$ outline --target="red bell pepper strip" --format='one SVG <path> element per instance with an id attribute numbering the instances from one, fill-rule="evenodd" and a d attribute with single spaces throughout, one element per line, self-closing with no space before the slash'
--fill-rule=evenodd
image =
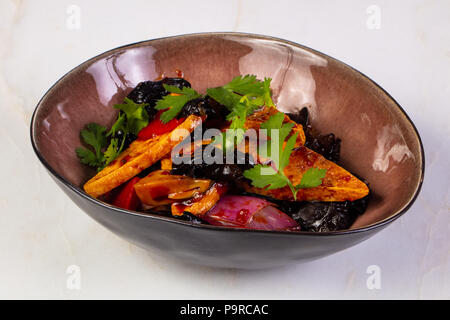
<path id="1" fill-rule="evenodd" d="M 134 177 L 123 185 L 118 193 L 114 199 L 113 198 L 112 204 L 121 208 L 131 210 L 136 210 L 140 203 L 140 201 L 135 191 L 134 186 L 140 179 L 139 177 Z"/>
<path id="2" fill-rule="evenodd" d="M 146 140 L 173 130 L 186 119 L 182 118 L 179 119 L 175 118 L 171 120 L 165 124 L 160 120 L 160 115 L 168 109 L 160 110 L 156 115 L 154 120 L 152 121 L 138 133 L 138 140 Z"/>

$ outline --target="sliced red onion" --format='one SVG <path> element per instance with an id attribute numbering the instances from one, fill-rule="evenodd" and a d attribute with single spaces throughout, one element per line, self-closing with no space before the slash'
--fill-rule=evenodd
<path id="1" fill-rule="evenodd" d="M 281 211 L 274 207 L 274 205 L 268 201 L 260 198 L 248 196 L 242 196 L 226 195 L 220 199 L 216 205 L 202 218 L 213 225 L 224 226 L 253 229 L 274 230 L 299 230 L 298 223 Z"/>
<path id="2" fill-rule="evenodd" d="M 296 221 L 283 212 L 279 210 L 273 206 L 267 206 L 254 214 L 250 222 L 246 226 L 246 228 L 254 229 L 271 230 L 284 230 L 299 231 L 300 227 Z"/>
<path id="3" fill-rule="evenodd" d="M 209 223 L 210 218 L 213 222 L 217 222 L 221 225 L 227 225 L 244 226 L 248 224 L 254 213 L 272 204 L 271 203 L 263 199 L 247 196 L 242 196 L 224 195 L 217 203 L 206 215 Z"/>

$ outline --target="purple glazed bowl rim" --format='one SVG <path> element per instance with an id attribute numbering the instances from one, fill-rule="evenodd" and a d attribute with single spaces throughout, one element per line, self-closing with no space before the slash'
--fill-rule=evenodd
<path id="1" fill-rule="evenodd" d="M 108 210 L 112 210 L 119 213 L 138 216 L 145 218 L 183 225 L 187 227 L 204 228 L 219 231 L 256 233 L 279 234 L 295 236 L 300 235 L 323 236 L 334 236 L 348 234 L 361 233 L 375 229 L 381 228 L 394 221 L 408 211 L 418 197 L 423 183 L 425 170 L 425 155 L 422 140 L 416 127 L 405 111 L 401 106 L 389 93 L 373 80 L 358 70 L 343 62 L 335 58 L 307 46 L 302 45 L 295 42 L 271 36 L 257 34 L 236 32 L 204 32 L 202 33 L 192 33 L 163 37 L 140 41 L 120 46 L 106 51 L 86 60 L 73 68 L 62 76 L 46 91 L 37 104 L 31 118 L 30 132 L 31 144 L 36 155 L 47 170 L 54 177 L 73 192 L 85 199 Z M 43 100 L 59 85 L 61 81 L 81 67 L 92 62 L 117 50 L 165 39 L 174 39 L 187 37 L 192 36 L 232 36 L 252 39 L 267 40 L 299 48 L 313 53 L 326 59 L 332 60 L 353 71 L 363 79 L 380 90 L 399 110 L 404 121 L 410 124 L 416 139 L 419 145 L 420 157 L 420 177 L 414 192 L 410 197 L 407 203 L 401 208 L 397 210 L 389 216 L 379 221 L 363 227 L 352 229 L 324 232 L 298 231 L 297 232 L 260 230 L 224 227 L 201 224 L 194 224 L 190 222 L 178 219 L 150 213 L 145 213 L 123 209 L 109 204 L 92 197 L 85 192 L 79 187 L 66 180 L 47 162 L 38 149 L 34 136 L 36 116 Z"/>

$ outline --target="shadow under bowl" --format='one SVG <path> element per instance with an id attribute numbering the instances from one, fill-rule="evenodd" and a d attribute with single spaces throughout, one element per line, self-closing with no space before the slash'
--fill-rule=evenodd
<path id="1" fill-rule="evenodd" d="M 265 36 L 237 33 L 203 33 L 178 36 L 145 41 L 117 48 L 101 54 L 83 63 L 66 74 L 52 86 L 38 104 L 32 118 L 31 139 L 36 154 L 61 189 L 85 212 L 112 232 L 141 247 L 158 251 L 192 263 L 221 267 L 244 268 L 266 268 L 322 257 L 352 246 L 372 236 L 407 211 L 419 193 L 424 173 L 424 152 L 418 132 L 404 111 L 389 94 L 364 75 L 336 59 L 301 45 L 284 40 Z M 115 120 L 118 111 L 111 107 L 122 100 L 141 81 L 155 79 L 162 76 L 177 76 L 181 71 L 196 90 L 202 92 L 208 87 L 223 85 L 237 75 L 254 74 L 260 78 L 271 77 L 274 100 L 279 110 L 293 114 L 308 106 L 313 126 L 323 133 L 332 132 L 342 139 L 341 154 L 343 166 L 369 182 L 372 197 L 366 212 L 358 218 L 349 230 L 322 233 L 300 232 L 280 232 L 224 228 L 205 225 L 197 225 L 167 217 L 124 210 L 91 197 L 82 190 L 81 185 L 95 173 L 79 162 L 74 150 L 81 145 L 79 132 L 87 123 L 96 122 L 109 127 Z"/>

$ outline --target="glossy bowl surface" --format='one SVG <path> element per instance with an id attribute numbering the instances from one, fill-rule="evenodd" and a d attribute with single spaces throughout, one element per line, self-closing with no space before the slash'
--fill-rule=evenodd
<path id="1" fill-rule="evenodd" d="M 411 206 L 420 190 L 424 173 L 424 157 L 422 144 L 416 128 L 403 110 L 392 97 L 370 79 L 343 63 L 312 49 L 284 40 L 265 36 L 236 33 L 203 33 L 178 36 L 145 41 L 113 49 L 88 60 L 72 70 L 55 83 L 36 106 L 31 125 L 31 139 L 36 154 L 60 187 L 77 205 L 93 218 L 112 231 L 131 242 L 145 248 L 151 248 L 194 263 L 221 267 L 264 268 L 318 258 L 349 247 L 368 238 L 396 219 Z M 297 233 L 231 229 L 202 225 L 196 225 L 170 218 L 124 210 L 92 198 L 81 189 L 82 184 L 94 173 L 79 162 L 74 151 L 81 144 L 79 133 L 86 123 L 96 122 L 109 127 L 115 120 L 116 114 L 112 106 L 119 102 L 141 81 L 155 79 L 162 76 L 177 76 L 180 70 L 196 90 L 204 92 L 207 87 L 223 85 L 237 75 L 254 74 L 260 78 L 271 77 L 275 103 L 281 111 L 292 113 L 308 106 L 313 126 L 324 133 L 332 132 L 342 139 L 341 157 L 345 168 L 369 181 L 372 197 L 366 212 L 357 219 L 350 230 L 324 233 L 301 232 Z"/>

